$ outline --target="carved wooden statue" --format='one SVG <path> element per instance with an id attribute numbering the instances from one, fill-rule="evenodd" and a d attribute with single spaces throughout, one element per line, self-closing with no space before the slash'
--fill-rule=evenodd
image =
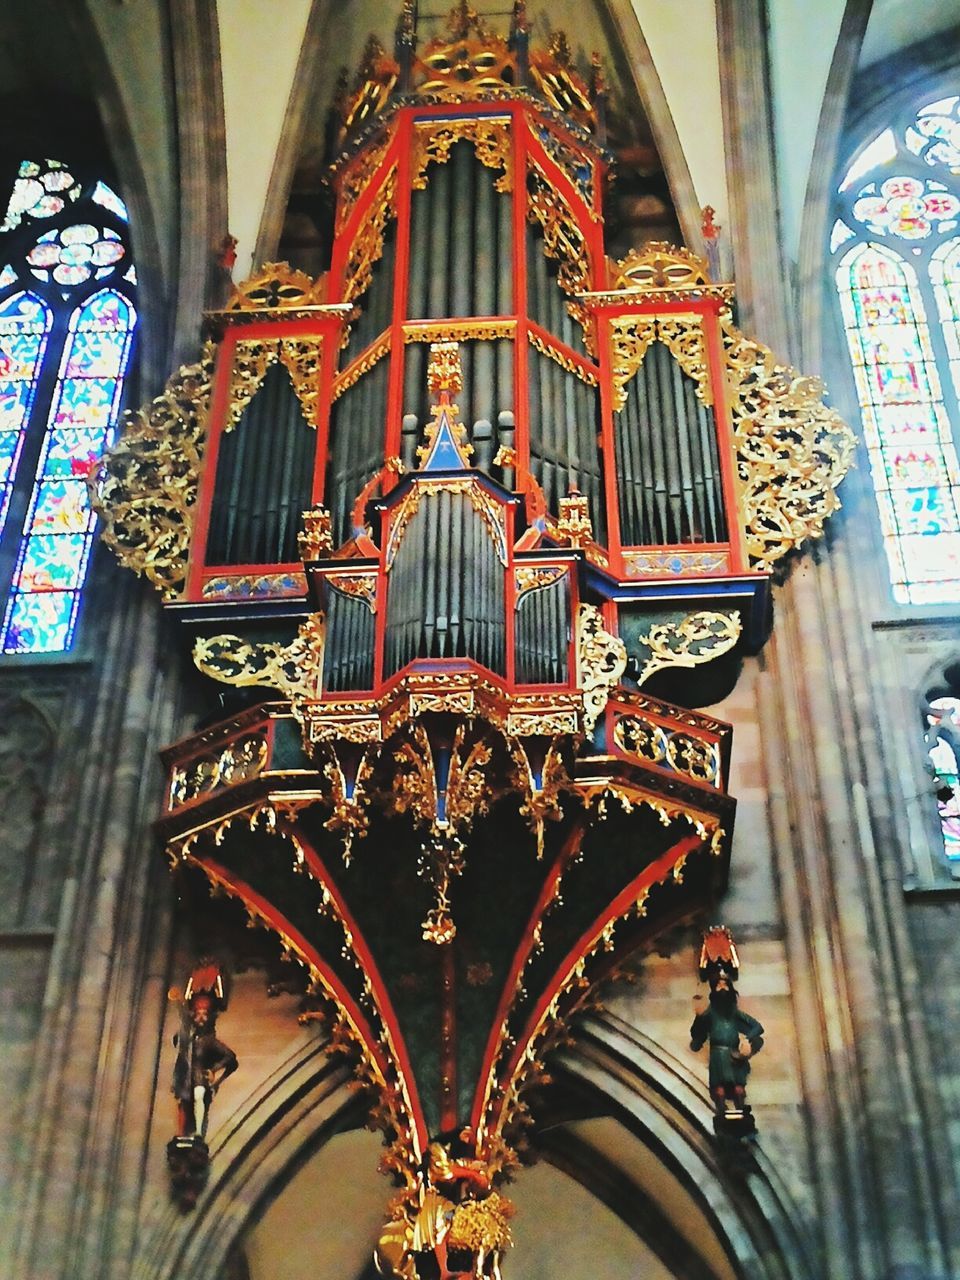
<path id="1" fill-rule="evenodd" d="M 709 1004 L 705 1009 L 702 995 L 694 998 L 695 1015 L 691 1028 L 691 1050 L 698 1051 L 709 1042 L 709 1086 L 716 1110 L 715 1129 L 717 1133 L 737 1137 L 747 1137 L 757 1132 L 751 1109 L 746 1103 L 746 1086 L 750 1068 L 750 1060 L 763 1046 L 763 1027 L 756 1019 L 739 1009 L 734 982 L 739 977 L 739 958 L 730 930 L 715 925 L 704 934 L 699 969 L 701 979 L 710 982 Z"/>
<path id="2" fill-rule="evenodd" d="M 209 1156 L 205 1139 L 212 1100 L 223 1081 L 237 1069 L 238 1060 L 234 1052 L 216 1036 L 216 1018 L 225 1006 L 223 981 L 219 967 L 213 960 L 205 959 L 194 969 L 185 989 L 181 1012 L 181 1027 L 174 1040 L 178 1051 L 173 1074 L 172 1090 L 177 1101 L 178 1134 L 167 1146 L 173 1193 L 183 1208 L 191 1208 L 206 1180 Z"/>

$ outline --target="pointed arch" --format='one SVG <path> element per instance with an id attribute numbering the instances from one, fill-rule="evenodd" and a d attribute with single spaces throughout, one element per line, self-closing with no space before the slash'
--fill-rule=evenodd
<path id="1" fill-rule="evenodd" d="M 955 395 L 960 403 L 960 237 L 955 237 L 937 248 L 931 258 L 929 271 L 948 357 Z"/>
<path id="2" fill-rule="evenodd" d="M 4 527 L 34 401 L 41 367 L 53 319 L 51 310 L 37 294 L 21 290 L 0 303 L 0 533 Z"/>
<path id="3" fill-rule="evenodd" d="M 896 249 L 867 241 L 850 249 L 840 260 L 835 275 L 846 338 L 855 379 L 894 596 L 901 603 L 960 600 L 960 473 L 916 270 Z"/>
<path id="4" fill-rule="evenodd" d="M 95 520 L 86 486 L 86 473 L 112 441 L 136 320 L 134 305 L 118 291 L 105 287 L 80 302 L 71 313 L 6 610 L 0 648 L 11 653 L 61 651 L 70 648 L 87 570 Z"/>

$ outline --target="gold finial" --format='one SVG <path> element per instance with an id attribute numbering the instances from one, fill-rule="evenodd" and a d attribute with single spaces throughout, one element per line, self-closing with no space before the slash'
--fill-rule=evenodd
<path id="1" fill-rule="evenodd" d="M 549 53 L 561 67 L 570 68 L 572 61 L 572 56 L 567 35 L 564 31 L 556 31 L 551 38 L 549 46 Z"/>
<path id="2" fill-rule="evenodd" d="M 454 342 L 431 343 L 428 370 L 428 387 L 432 396 L 439 397 L 445 392 L 450 399 L 462 390 L 463 380 L 459 344 Z"/>

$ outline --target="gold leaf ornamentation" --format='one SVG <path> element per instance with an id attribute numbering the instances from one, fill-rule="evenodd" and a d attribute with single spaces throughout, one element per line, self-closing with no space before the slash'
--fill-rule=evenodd
<path id="1" fill-rule="evenodd" d="M 621 260 L 611 264 L 611 287 L 615 289 L 641 288 L 646 289 L 671 289 L 681 286 L 710 285 L 708 261 L 685 248 L 679 248 L 662 241 L 655 241 L 633 249 Z"/>
<path id="2" fill-rule="evenodd" d="M 679 773 L 714 786 L 719 784 L 721 757 L 719 744 L 678 731 L 669 731 L 662 726 L 637 715 L 622 715 L 617 718 L 614 727 L 614 742 L 625 752 L 647 762 L 668 767 Z"/>
<path id="3" fill-rule="evenodd" d="M 332 589 L 348 597 L 362 601 L 372 613 L 376 614 L 377 575 L 375 571 L 363 573 L 349 574 L 340 573 L 326 577 L 327 585 Z"/>
<path id="4" fill-rule="evenodd" d="M 836 412 L 821 402 L 826 389 L 818 378 L 804 376 L 789 366 L 779 365 L 770 349 L 741 335 L 728 311 L 721 315 L 727 386 L 731 408 L 742 514 L 746 530 L 747 552 L 758 568 L 767 570 L 805 540 L 822 537 L 825 519 L 841 506 L 836 490 L 852 463 L 857 438 Z"/>
<path id="5" fill-rule="evenodd" d="M 567 571 L 566 565 L 526 565 L 515 568 L 515 596 L 518 606 L 522 596 L 532 591 L 552 585 L 566 575 Z"/>
<path id="6" fill-rule="evenodd" d="M 534 331 L 530 330 L 528 334 L 529 341 L 534 348 L 554 361 L 567 371 L 573 373 L 578 379 L 586 384 L 594 387 L 598 386 L 598 378 L 595 372 L 555 347 Z"/>
<path id="7" fill-rule="evenodd" d="M 179 594 L 184 584 L 195 511 L 199 471 L 206 440 L 206 422 L 216 350 L 212 343 L 205 345 L 200 363 L 182 367 L 148 408 L 126 415 L 124 433 L 116 445 L 103 456 L 89 482 L 92 504 L 104 522 L 101 537 L 124 566 L 144 575 L 167 599 Z"/>
<path id="8" fill-rule="evenodd" d="M 477 159 L 486 168 L 503 171 L 493 185 L 498 192 L 505 193 L 512 190 L 512 145 L 509 118 L 493 118 L 477 116 L 468 116 L 452 121 L 435 121 L 419 122 L 415 125 L 411 166 L 411 186 L 416 189 L 425 189 L 427 185 L 427 168 L 432 163 L 448 163 L 453 146 L 462 141 L 472 141 Z"/>
<path id="9" fill-rule="evenodd" d="M 703 322 L 698 314 L 682 317 L 624 316 L 611 319 L 613 383 L 613 406 L 620 411 L 627 401 L 626 385 L 639 369 L 651 343 L 656 340 L 662 341 L 682 368 L 696 382 L 696 394 L 705 405 L 712 405 L 713 399 L 709 378 Z"/>
<path id="10" fill-rule="evenodd" d="M 604 630 L 602 614 L 595 605 L 581 604 L 578 612 L 577 635 L 579 678 L 584 704 L 584 723 L 587 733 L 591 731 L 605 708 L 610 694 L 624 673 L 627 657 L 623 641 Z"/>
<path id="11" fill-rule="evenodd" d="M 352 302 L 364 294 L 372 282 L 374 265 L 382 257 L 386 227 L 391 218 L 396 217 L 396 203 L 397 169 L 395 165 L 385 180 L 377 198 L 368 211 L 356 233 L 346 266 L 343 291 L 345 300 Z"/>
<path id="12" fill-rule="evenodd" d="M 527 215 L 529 221 L 539 223 L 543 232 L 543 251 L 559 263 L 557 281 L 567 294 L 574 296 L 589 288 L 590 274 L 590 257 L 586 242 L 577 221 L 563 198 L 549 182 L 537 165 L 530 165 L 528 183 L 529 192 Z"/>
<path id="13" fill-rule="evenodd" d="M 333 400 L 337 399 L 390 352 L 391 338 L 389 332 L 379 338 L 349 366 L 333 380 Z"/>
<path id="14" fill-rule="evenodd" d="M 321 358 L 321 344 L 319 340 L 308 338 L 288 339 L 241 339 L 237 341 L 230 383 L 228 415 L 223 429 L 225 433 L 233 429 L 247 406 L 259 388 L 269 368 L 279 361 L 287 368 L 295 391 L 301 404 L 305 420 L 309 426 L 315 427 Z"/>
<path id="15" fill-rule="evenodd" d="M 294 713 L 302 723 L 300 709 L 304 701 L 316 699 L 320 695 L 324 646 L 324 618 L 322 614 L 312 614 L 301 626 L 295 639 L 287 646 L 274 643 L 251 643 L 237 636 L 225 635 L 197 639 L 193 653 L 194 663 L 201 672 L 221 682 L 238 687 L 264 686 L 277 689 L 290 699 Z"/>
<path id="16" fill-rule="evenodd" d="M 480 318 L 460 322 L 447 320 L 406 322 L 403 326 L 403 340 L 406 345 L 417 342 L 461 342 L 483 340 L 512 339 L 516 331 L 516 321 L 512 319 L 496 319 L 490 320 Z"/>
<path id="17" fill-rule="evenodd" d="M 368 144 L 353 163 L 346 168 L 339 181 L 338 200 L 335 231 L 338 236 L 342 232 L 354 209 L 358 200 L 366 189 L 372 177 L 380 166 L 392 140 L 392 134 L 387 134 L 379 143 Z"/>
<path id="18" fill-rule="evenodd" d="M 273 309 L 297 309 L 325 302 L 326 282 L 324 276 L 317 280 L 283 262 L 265 264 L 249 278 L 236 285 L 225 307 L 229 311 L 239 311 Z"/>
<path id="19" fill-rule="evenodd" d="M 660 622 L 653 625 L 647 633 L 638 638 L 639 643 L 650 650 L 650 654 L 637 679 L 637 684 L 642 685 L 656 671 L 670 667 L 691 668 L 710 661 L 733 648 L 741 635 L 742 625 L 739 614 L 708 611 L 700 611 L 686 615 L 680 622 Z"/>
<path id="20" fill-rule="evenodd" d="M 302 513 L 304 528 L 298 535 L 298 550 L 302 561 L 307 562 L 322 558 L 330 554 L 333 548 L 331 517 L 329 510 L 323 504 Z"/>

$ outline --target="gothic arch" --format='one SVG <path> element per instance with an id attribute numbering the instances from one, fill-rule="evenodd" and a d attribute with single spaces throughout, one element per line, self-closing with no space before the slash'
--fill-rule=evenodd
<path id="1" fill-rule="evenodd" d="M 648 1037 L 612 1017 L 588 1018 L 579 1030 L 575 1046 L 557 1060 L 558 1096 L 575 1096 L 589 1114 L 611 1116 L 625 1139 L 633 1138 L 653 1153 L 692 1201 L 734 1274 L 753 1280 L 811 1280 L 814 1274 L 796 1226 L 798 1216 L 760 1147 L 736 1174 L 723 1166 L 710 1128 L 711 1108 L 701 1084 Z M 300 1167 L 336 1134 L 362 1123 L 364 1104 L 350 1088 L 347 1067 L 328 1058 L 319 1039 L 302 1046 L 268 1078 L 226 1124 L 212 1150 L 212 1178 L 189 1218 L 171 1205 L 158 1216 L 131 1271 L 132 1280 L 208 1280 L 218 1274 L 247 1231 Z M 549 1114 L 540 1146 L 542 1156 L 608 1205 L 637 1236 L 651 1245 L 650 1222 L 661 1237 L 672 1233 L 661 1207 L 633 1183 L 632 1205 L 615 1204 L 597 1182 L 597 1166 L 587 1147 L 574 1140 L 563 1143 L 547 1126 L 571 1119 L 569 1106 L 561 1100 L 559 1114 Z M 654 1245 L 665 1265 L 692 1265 L 693 1253 L 673 1234 L 672 1243 Z M 691 1274 L 707 1277 L 716 1274 L 700 1259 Z M 611 1173 L 620 1173 L 615 1157 L 610 1158 Z M 390 1190 L 384 1181 L 384 1206 Z"/>
<path id="2" fill-rule="evenodd" d="M 623 51 L 633 86 L 648 117 L 668 182 L 685 244 L 699 254 L 705 252 L 701 229 L 702 213 L 677 130 L 658 73 L 631 0 L 600 0 L 601 9 L 612 27 Z"/>
<path id="3" fill-rule="evenodd" d="M 166 1206 L 147 1234 L 145 1246 L 131 1268 L 131 1280 L 208 1280 L 219 1275 L 230 1253 L 247 1228 L 302 1161 L 341 1129 L 353 1127 L 362 1113 L 362 1104 L 348 1086 L 350 1073 L 340 1060 L 330 1059 L 320 1038 L 306 1043 L 272 1073 L 225 1124 L 211 1147 L 211 1179 L 188 1218 L 172 1205 Z"/>

